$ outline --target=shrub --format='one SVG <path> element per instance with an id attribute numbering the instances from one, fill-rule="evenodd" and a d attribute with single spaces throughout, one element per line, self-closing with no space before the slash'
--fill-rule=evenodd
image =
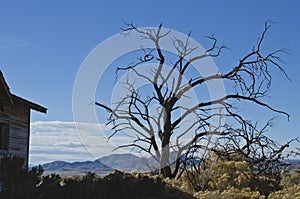
<path id="1" fill-rule="evenodd" d="M 251 191 L 250 188 L 243 188 L 242 190 L 232 187 L 231 187 L 221 192 L 219 190 L 209 191 L 208 190 L 204 191 L 196 192 L 194 195 L 194 197 L 202 199 L 244 199 L 263 199 L 267 198 L 263 195 L 262 195 L 257 191 Z"/>
<path id="2" fill-rule="evenodd" d="M 285 188 L 282 190 L 277 191 L 270 194 L 268 198 L 269 199 L 300 199 L 300 185 L 293 185 L 293 186 L 286 188 Z"/>
<path id="3" fill-rule="evenodd" d="M 198 167 L 197 170 L 194 168 L 189 170 L 187 174 L 183 174 L 180 179 L 174 180 L 166 179 L 165 181 L 174 187 L 178 188 L 183 191 L 191 193 L 195 193 L 199 195 L 204 198 L 209 197 L 213 198 L 218 196 L 219 198 L 222 197 L 222 194 L 228 195 L 233 190 L 237 193 L 242 193 L 249 198 L 258 196 L 260 197 L 267 196 L 271 193 L 280 189 L 281 188 L 279 184 L 276 180 L 264 175 L 258 175 L 258 176 L 254 174 L 246 161 L 224 161 L 217 160 L 209 162 L 205 167 Z M 195 183 L 200 189 L 195 189 Z M 203 186 L 202 188 L 199 186 Z"/>
<path id="4" fill-rule="evenodd" d="M 1 159 L 0 166 L 0 180 L 2 183 L 2 191 L 0 194 L 0 198 L 5 199 L 9 199 L 13 198 L 16 199 L 20 198 L 24 199 L 29 198 L 36 198 L 37 195 L 36 191 L 36 187 L 39 183 L 41 179 L 41 176 L 44 171 L 41 166 L 36 167 L 32 168 L 29 172 L 24 167 L 24 159 L 18 157 L 14 157 L 8 156 Z"/>
<path id="5" fill-rule="evenodd" d="M 300 185 L 300 170 L 296 169 L 295 170 L 291 170 L 293 171 L 286 173 L 288 172 L 282 171 L 281 174 L 281 185 L 285 188 L 290 187 L 296 185 Z"/>
<path id="6" fill-rule="evenodd" d="M 206 165 L 208 167 L 201 167 L 196 171 L 190 168 L 188 176 L 185 172 L 179 179 L 162 179 L 157 175 L 153 176 L 146 174 L 136 172 L 130 173 L 126 173 L 118 171 L 112 172 L 103 177 L 101 177 L 93 173 L 88 173 L 84 176 L 80 177 L 78 176 L 62 178 L 56 174 L 42 176 L 43 170 L 41 166 L 35 167 L 28 171 L 23 168 L 23 160 L 16 157 L 5 157 L 0 164 L 0 178 L 3 184 L 3 189 L 0 195 L 0 199 L 48 199 L 52 198 L 61 199 L 73 199 L 82 198 L 95 199 L 102 198 L 106 199 L 129 198 L 147 198 L 151 199 L 162 198 L 180 198 L 225 199 L 229 198 L 236 199 L 292 199 L 296 198 L 300 199 L 300 170 L 294 170 L 288 173 L 282 171 L 280 187 L 276 180 L 264 175 L 255 176 L 246 161 L 218 161 L 212 162 Z M 189 177 L 192 174 L 199 184 L 207 184 L 206 188 L 197 192 L 192 185 L 195 181 L 191 182 Z"/>
<path id="7" fill-rule="evenodd" d="M 245 187 L 250 187 L 251 180 L 252 176 L 252 174 L 251 170 L 246 162 L 236 161 L 226 161 L 222 162 L 218 162 L 218 163 L 211 166 L 210 171 L 211 178 L 210 179 L 209 186 L 214 190 L 224 191 L 230 187 L 241 189 Z"/>

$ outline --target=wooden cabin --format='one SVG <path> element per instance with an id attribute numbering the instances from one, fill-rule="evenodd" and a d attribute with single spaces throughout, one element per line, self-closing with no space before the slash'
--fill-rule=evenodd
<path id="1" fill-rule="evenodd" d="M 30 111 L 33 110 L 45 113 L 47 112 L 47 109 L 37 104 L 22 98 L 11 93 L 2 73 L 0 69 L 0 158 L 6 155 L 17 156 L 24 158 L 25 164 L 28 169 L 29 149 L 30 127 Z"/>

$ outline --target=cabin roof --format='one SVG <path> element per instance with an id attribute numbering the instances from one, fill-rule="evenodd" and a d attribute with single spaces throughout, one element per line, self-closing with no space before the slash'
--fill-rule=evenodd
<path id="1" fill-rule="evenodd" d="M 7 97 L 9 101 L 12 105 L 16 102 L 22 103 L 28 106 L 30 109 L 44 113 L 48 112 L 46 111 L 48 110 L 44 107 L 33 102 L 29 101 L 25 99 L 15 95 L 11 93 L 9 87 L 6 82 L 3 74 L 0 69 L 0 86 L 1 90 L 4 90 L 4 94 L 6 98 Z"/>

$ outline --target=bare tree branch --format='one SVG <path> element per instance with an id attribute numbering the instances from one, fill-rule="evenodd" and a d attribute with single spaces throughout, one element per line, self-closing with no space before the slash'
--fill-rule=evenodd
<path id="1" fill-rule="evenodd" d="M 194 62 L 207 58 L 218 58 L 226 47 L 220 44 L 214 36 L 205 37 L 212 41 L 210 48 L 203 52 L 195 54 L 200 46 L 192 46 L 190 32 L 185 39 L 171 38 L 173 47 L 177 54 L 175 58 L 162 50 L 161 46 L 164 39 L 170 36 L 170 30 L 163 29 L 161 24 L 156 28 L 140 28 L 131 23 L 125 23 L 126 27 L 121 31 L 125 36 L 131 32 L 138 33 L 142 39 L 150 40 L 155 44 L 153 48 L 141 49 L 142 54 L 137 61 L 115 69 L 117 74 L 119 71 L 132 72 L 136 78 L 140 78 L 150 84 L 145 90 L 137 88 L 134 79 L 126 80 L 124 84 L 128 92 L 123 98 L 115 102 L 114 107 L 110 107 L 97 101 L 95 105 L 111 114 L 107 121 L 113 126 L 113 132 L 109 139 L 121 132 L 128 130 L 138 138 L 131 143 L 125 144 L 117 148 L 127 147 L 148 153 L 160 163 L 161 174 L 165 177 L 174 177 L 181 173 L 180 168 L 187 168 L 189 158 L 194 156 L 202 151 L 203 158 L 211 149 L 212 137 L 219 137 L 223 145 L 217 146 L 225 150 L 237 149 L 243 151 L 256 166 L 266 157 L 273 160 L 279 160 L 283 150 L 287 148 L 289 143 L 278 148 L 274 142 L 266 137 L 263 133 L 269 124 L 260 131 L 256 131 L 256 125 L 251 123 L 248 119 L 239 114 L 236 102 L 241 101 L 254 104 L 267 109 L 273 112 L 286 115 L 289 120 L 289 114 L 271 106 L 263 100 L 269 93 L 272 80 L 271 67 L 276 68 L 289 79 L 282 65 L 281 53 L 286 53 L 285 49 L 281 49 L 270 52 L 264 52 L 262 46 L 271 23 L 266 21 L 263 31 L 254 48 L 240 59 L 235 66 L 224 72 L 219 71 L 207 76 L 203 76 L 188 73 Z M 190 99 L 189 91 L 204 87 L 207 82 L 215 80 L 223 81 L 232 86 L 233 91 L 217 99 L 203 100 L 201 93 L 197 93 L 199 102 L 183 106 L 179 103 L 182 98 Z M 175 149 L 177 159 L 173 170 L 169 161 L 171 147 Z M 147 68 L 147 70 L 139 70 L 139 66 L 146 63 L 151 63 L 152 67 Z M 223 124 L 221 120 L 229 118 L 229 124 Z M 245 140 L 246 145 L 240 145 L 239 139 Z M 242 126 L 238 129 L 232 128 L 236 123 Z M 172 64 L 170 68 L 166 64 L 172 59 Z M 179 128 L 187 124 L 186 128 Z M 218 108 L 220 113 L 215 113 Z M 187 158 L 182 161 L 182 157 Z"/>

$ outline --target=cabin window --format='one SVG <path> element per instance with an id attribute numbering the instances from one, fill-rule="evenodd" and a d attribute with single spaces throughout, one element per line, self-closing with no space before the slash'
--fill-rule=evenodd
<path id="1" fill-rule="evenodd" d="M 9 134 L 9 125 L 4 123 L 0 123 L 0 150 L 8 150 Z"/>

